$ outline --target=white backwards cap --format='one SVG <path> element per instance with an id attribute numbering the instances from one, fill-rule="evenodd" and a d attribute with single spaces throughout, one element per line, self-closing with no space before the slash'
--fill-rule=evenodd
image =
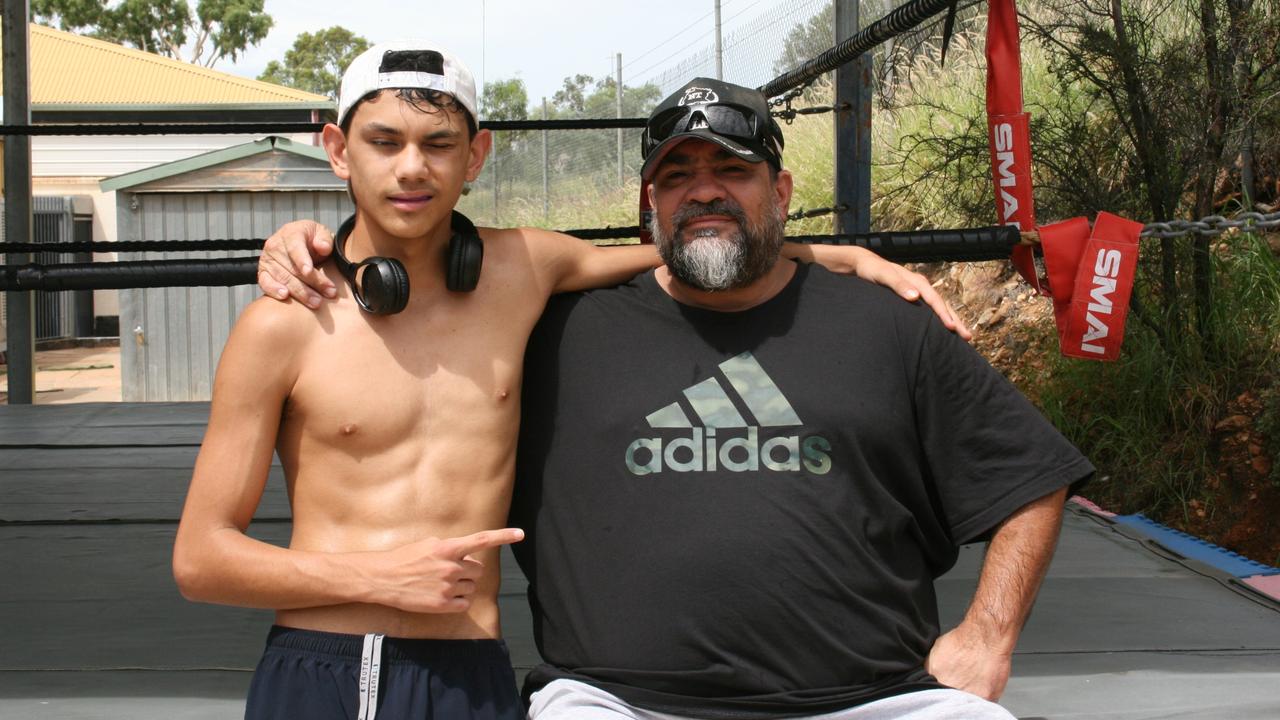
<path id="1" fill-rule="evenodd" d="M 350 63 L 343 76 L 339 98 L 337 123 L 341 125 L 353 107 L 369 93 L 386 89 L 412 89 L 435 90 L 452 96 L 478 120 L 475 82 L 470 70 L 452 53 L 436 43 L 426 40 L 403 40 L 377 44 L 361 54 Z"/>

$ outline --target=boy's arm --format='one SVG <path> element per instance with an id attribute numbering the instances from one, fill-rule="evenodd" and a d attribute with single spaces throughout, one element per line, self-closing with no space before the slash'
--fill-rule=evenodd
<path id="1" fill-rule="evenodd" d="M 297 373 L 293 361 L 263 361 L 267 358 L 280 358 L 280 347 L 293 348 L 292 357 L 302 357 L 304 347 L 295 327 L 274 303 L 258 302 L 250 306 L 237 323 L 224 350 L 216 376 L 210 417 L 178 529 L 173 556 L 173 574 L 183 595 L 192 600 L 249 607 L 281 609 L 361 602 L 382 604 L 416 612 L 455 612 L 465 610 L 482 566 L 468 555 L 496 543 L 516 541 L 519 531 L 495 530 L 455 539 L 421 541 L 385 552 L 329 553 L 295 551 L 259 541 L 245 534 L 264 490 L 283 407 Z"/>
<path id="2" fill-rule="evenodd" d="M 569 292 L 620 284 L 645 271 L 659 266 L 663 263 L 654 246 L 637 244 L 602 247 L 562 233 L 525 227 L 520 231 L 530 249 L 537 270 L 545 276 L 550 293 Z"/>
<path id="3" fill-rule="evenodd" d="M 786 242 L 783 247 L 783 256 L 803 262 L 818 263 L 833 272 L 848 275 L 855 275 L 865 280 L 888 287 L 907 301 L 922 300 L 938 315 L 947 329 L 954 332 L 967 341 L 972 339 L 972 334 L 960 317 L 940 295 L 923 275 L 913 272 L 898 264 L 886 260 L 868 249 L 851 245 L 830 245 Z"/>

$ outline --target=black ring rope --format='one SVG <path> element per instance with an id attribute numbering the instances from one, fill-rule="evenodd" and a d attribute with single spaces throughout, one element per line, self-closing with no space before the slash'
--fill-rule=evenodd
<path id="1" fill-rule="evenodd" d="M 0 269 L 0 290 L 45 290 L 52 291 L 71 290 L 217 286 L 236 286 L 256 283 L 258 257 L 247 258 L 190 260 L 129 261 L 109 263 L 75 263 L 52 265 L 29 264 L 20 266 L 5 266 Z"/>
<path id="2" fill-rule="evenodd" d="M 254 122 L 250 123 L 124 123 L 0 125 L 0 135 L 18 135 L 41 136 L 68 135 L 87 136 L 110 135 L 207 134 L 253 134 L 260 135 L 278 133 L 319 133 L 326 123 L 308 122 Z M 644 127 L 647 118 L 589 118 L 581 119 L 479 121 L 479 128 L 499 131 L 538 130 L 627 129 Z"/>
<path id="3" fill-rule="evenodd" d="M 804 84 L 856 58 L 882 42 L 914 28 L 926 20 L 948 8 L 955 0 L 915 0 L 899 7 L 857 33 L 795 69 L 782 74 L 759 88 L 768 97 L 775 97 Z M 319 133 L 325 123 L 311 122 L 254 122 L 250 123 L 152 123 L 28 124 L 0 125 L 0 136 L 11 135 L 43 136 L 60 135 L 231 134 Z M 647 118 L 596 118 L 582 119 L 479 121 L 479 128 L 497 131 L 644 128 Z M 814 108 L 808 112 L 830 112 L 832 108 Z"/>
<path id="4" fill-rule="evenodd" d="M 10 243 L 0 242 L 0 253 L 19 253 L 142 252 L 261 250 L 265 241 L 261 239 L 207 239 L 188 241 L 121 241 L 117 242 L 89 241 L 58 243 Z"/>
<path id="5" fill-rule="evenodd" d="M 814 244 L 857 245 L 895 262 L 914 262 L 1007 260 L 1021 240 L 1021 232 L 1012 225 L 975 228 L 861 233 L 855 234 L 787 236 L 790 241 Z"/>
<path id="6" fill-rule="evenodd" d="M 238 258 L 130 261 L 110 263 L 74 263 L 50 265 L 29 264 L 0 266 L 0 291 L 118 289 L 166 287 L 229 286 L 256 284 L 258 257 Z M 961 260 L 970 261 L 1008 258 L 1012 248 L 1020 242 L 1020 233 L 1013 225 L 981 228 L 869 233 L 861 234 L 791 236 L 789 240 L 813 244 L 857 245 L 873 251 L 887 259 L 903 262 L 930 262 L 944 260 Z M 639 227 L 607 229 L 612 233 L 631 233 L 615 237 L 634 237 Z"/>
<path id="7" fill-rule="evenodd" d="M 787 72 L 758 88 L 768 97 L 774 97 L 814 79 L 845 64 L 885 41 L 914 28 L 926 20 L 948 8 L 954 0 L 915 0 L 899 7 L 857 33 L 795 69 Z"/>
<path id="8" fill-rule="evenodd" d="M 16 243 L 0 242 L 0 255 L 8 254 L 47 253 L 65 254 L 87 252 L 109 253 L 114 252 L 168 252 L 262 250 L 265 239 L 207 239 L 186 241 L 121 241 L 117 242 L 89 241 L 58 243 Z M 640 226 L 626 226 L 556 231 L 585 240 L 625 239 L 639 236 Z"/>
<path id="9" fill-rule="evenodd" d="M 0 135 L 23 136 L 88 136 L 121 135 L 201 134 L 242 134 L 261 135 L 287 133 L 319 133 L 325 123 L 303 123 L 261 122 L 257 123 L 182 123 L 159 124 L 152 123 L 0 125 Z M 498 131 L 612 129 L 643 129 L 648 118 L 624 118 L 490 121 L 480 121 L 479 128 Z M 815 106 L 772 113 L 780 117 L 834 112 L 837 108 L 826 106 Z"/>
<path id="10" fill-rule="evenodd" d="M 630 226 L 582 229 L 561 231 L 565 234 L 584 240 L 602 240 L 636 238 L 640 236 L 640 226 Z"/>

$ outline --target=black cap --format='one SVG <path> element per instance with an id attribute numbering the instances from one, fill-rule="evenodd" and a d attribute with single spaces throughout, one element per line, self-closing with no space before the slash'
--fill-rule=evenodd
<path id="1" fill-rule="evenodd" d="M 753 162 L 767 161 L 776 169 L 781 169 L 781 156 L 783 141 L 781 130 L 771 115 L 767 98 L 757 90 L 713 79 L 700 77 L 692 80 L 662 101 L 650 115 L 643 137 L 643 155 L 642 178 L 648 181 L 660 161 L 671 148 L 688 138 L 699 138 L 714 142 L 744 159 Z M 707 113 L 710 106 L 727 106 L 741 117 L 743 125 L 735 132 L 708 121 Z M 702 109 L 701 118 L 696 117 Z"/>

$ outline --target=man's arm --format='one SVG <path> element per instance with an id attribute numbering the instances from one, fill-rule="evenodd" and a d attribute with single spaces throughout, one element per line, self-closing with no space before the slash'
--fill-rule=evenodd
<path id="1" fill-rule="evenodd" d="M 332 252 L 332 236 L 328 229 L 314 221 L 304 220 L 285 224 L 266 241 L 259 263 L 258 282 L 264 293 L 278 300 L 292 298 L 314 309 L 318 307 L 323 297 L 334 297 L 337 288 L 317 267 Z M 652 246 L 619 246 L 601 248 L 563 234 L 540 230 L 528 230 L 530 240 L 545 245 L 551 259 L 549 270 L 551 292 L 562 292 L 617 284 L 661 263 Z M 948 329 L 969 340 L 972 336 L 965 324 L 923 276 L 887 261 L 870 251 L 856 246 L 812 245 L 786 242 L 783 251 L 783 256 L 805 262 L 817 262 L 833 272 L 857 276 L 892 289 L 909 302 L 920 298 L 935 311 Z"/>
<path id="2" fill-rule="evenodd" d="M 1019 508 L 997 528 L 989 544 L 973 600 L 960 624 L 938 638 L 926 660 L 925 669 L 944 684 L 995 701 L 1001 696 L 1009 678 L 1013 651 L 1050 563 L 1060 530 L 1066 492 L 1065 487 Z"/>
<path id="3" fill-rule="evenodd" d="M 336 286 L 318 267 L 331 255 L 333 237 L 331 231 L 323 225 L 311 220 L 301 220 L 284 224 L 266 240 L 258 265 L 258 284 L 264 294 L 281 301 L 291 298 L 313 309 L 318 308 L 322 300 L 322 296 L 332 298 L 336 296 Z"/>
<path id="4" fill-rule="evenodd" d="M 546 280 L 550 293 L 570 292 L 620 284 L 645 271 L 660 266 L 662 261 L 654 246 L 637 244 L 602 247 L 562 233 L 532 228 L 524 228 L 519 231 L 531 250 L 536 271 Z"/>
<path id="5" fill-rule="evenodd" d="M 484 548 L 521 539 L 520 531 L 495 530 L 455 539 L 427 539 L 385 552 L 337 553 L 302 552 L 261 542 L 245 534 L 264 490 L 283 406 L 296 376 L 296 361 L 262 362 L 263 357 L 281 357 L 280 347 L 295 359 L 304 355 L 303 341 L 279 306 L 255 302 L 238 321 L 225 348 L 216 373 L 211 414 L 177 532 L 172 569 L 181 593 L 190 600 L 250 607 L 281 609 L 359 602 L 383 604 L 415 612 L 456 612 L 466 610 L 482 565 L 468 556 Z"/>

